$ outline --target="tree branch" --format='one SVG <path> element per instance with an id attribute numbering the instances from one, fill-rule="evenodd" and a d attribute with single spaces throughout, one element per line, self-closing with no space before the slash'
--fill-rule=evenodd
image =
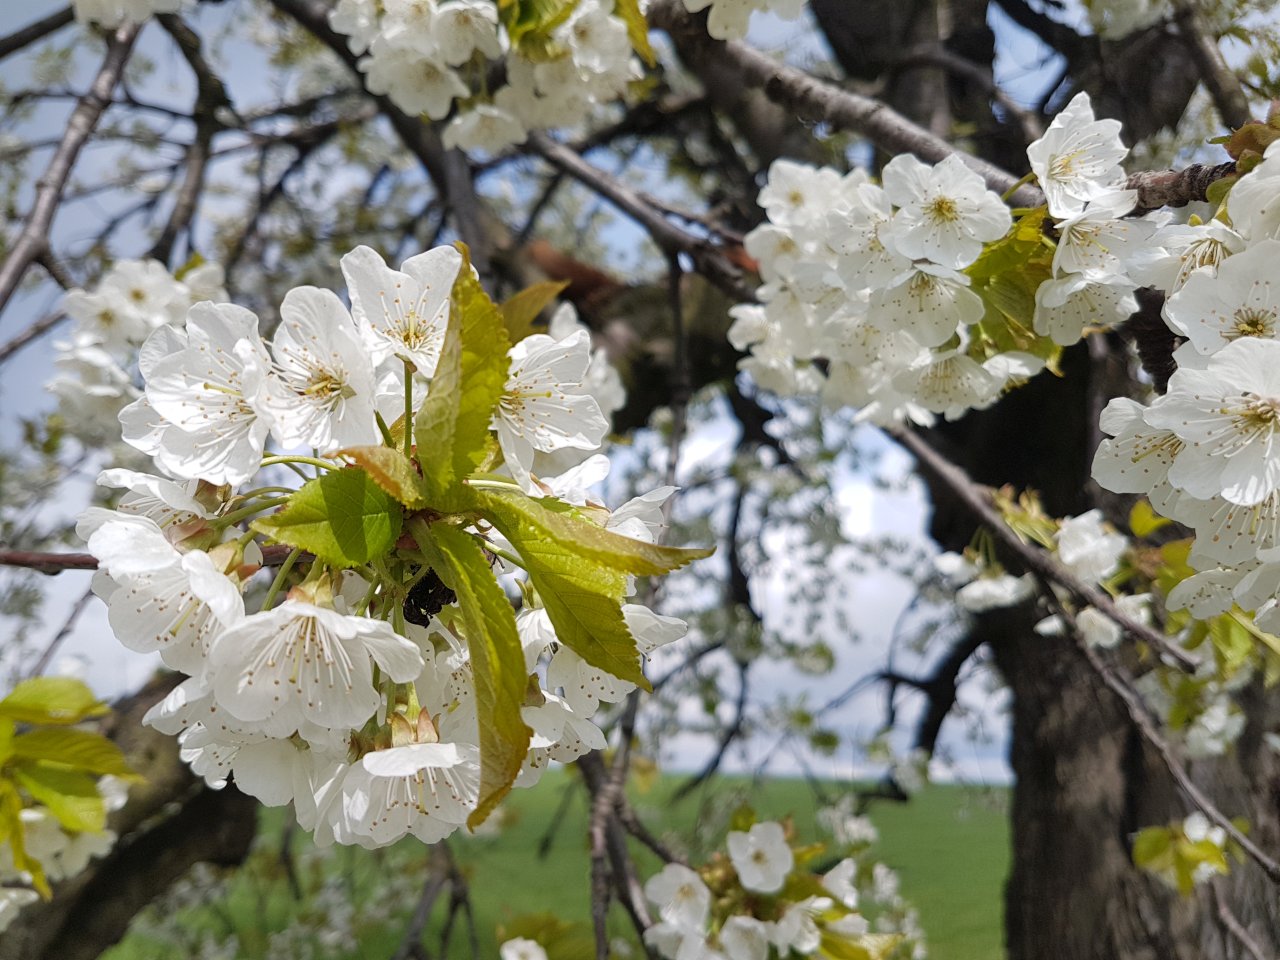
<path id="1" fill-rule="evenodd" d="M 99 562 L 93 555 L 87 553 L 30 551 L 7 549 L 0 549 L 0 566 L 10 566 L 31 569 L 48 574 L 55 574 L 69 570 L 96 570 Z M 286 545 L 278 544 L 263 547 L 264 566 L 279 566 L 293 549 Z M 304 554 L 299 558 L 305 560 L 310 559 L 310 555 Z"/>
<path id="2" fill-rule="evenodd" d="M 919 463 L 952 491 L 961 503 L 1004 547 L 1017 556 L 1026 567 L 1046 580 L 1059 586 L 1080 601 L 1097 609 L 1135 639 L 1158 651 L 1184 670 L 1195 671 L 1198 660 L 1152 628 L 1121 611 L 1103 591 L 1073 575 L 1047 551 L 1023 542 L 1011 529 L 991 503 L 990 491 L 971 480 L 963 470 L 948 460 L 914 431 L 890 427 L 887 432 L 916 457 Z"/>
<path id="3" fill-rule="evenodd" d="M 125 24 L 109 38 L 105 58 L 89 90 L 82 96 L 68 121 L 65 133 L 46 171 L 37 184 L 36 197 L 23 229 L 0 268 L 0 314 L 4 310 L 27 270 L 47 248 L 50 228 L 65 186 L 79 153 L 101 117 L 121 76 L 139 29 L 137 25 Z"/>
<path id="4" fill-rule="evenodd" d="M 73 9 L 69 6 L 8 35 L 0 38 L 0 60 L 5 58 L 40 40 L 73 21 L 74 17 Z"/>
<path id="5" fill-rule="evenodd" d="M 1239 128 L 1252 119 L 1247 97 L 1239 78 L 1226 62 L 1216 39 L 1210 35 L 1196 0 L 1173 0 L 1176 11 L 1175 20 L 1186 42 L 1188 52 L 1223 122 L 1231 128 Z"/>
<path id="6" fill-rule="evenodd" d="M 715 41 L 705 35 L 676 0 L 658 0 L 650 9 L 650 23 L 686 40 L 692 35 L 697 35 L 697 43 L 723 54 L 741 72 L 743 85 L 761 88 L 770 99 L 812 120 L 825 122 L 838 129 L 852 130 L 865 136 L 878 146 L 893 153 L 910 152 L 927 161 L 935 163 L 951 155 L 957 155 L 995 191 L 1004 194 L 1018 183 L 1019 177 L 962 151 L 909 120 L 880 101 L 848 91 L 781 63 L 743 43 Z M 1031 207 L 1043 203 L 1043 196 L 1037 188 L 1023 184 L 1011 197 L 1016 205 Z"/>

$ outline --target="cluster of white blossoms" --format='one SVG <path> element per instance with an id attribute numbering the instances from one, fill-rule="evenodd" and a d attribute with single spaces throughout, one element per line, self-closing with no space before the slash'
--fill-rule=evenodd
<path id="1" fill-rule="evenodd" d="M 707 32 L 714 38 L 725 40 L 740 39 L 746 35 L 751 14 L 755 12 L 767 12 L 785 19 L 795 19 L 801 16 L 806 5 L 806 0 L 683 0 L 685 8 L 693 13 L 708 9 Z"/>
<path id="2" fill-rule="evenodd" d="M 68 832 L 46 806 L 37 804 L 21 810 L 18 815 L 22 828 L 22 846 L 26 856 L 38 862 L 46 880 L 54 882 L 76 876 L 87 867 L 91 859 L 103 857 L 112 849 L 117 838 L 112 830 Z M 12 846 L 0 843 L 0 933 L 10 925 L 24 906 L 36 902 L 41 896 L 30 886 L 31 874 L 14 867 Z M 128 798 L 124 783 L 115 777 L 106 776 L 99 779 L 98 790 L 107 812 L 120 809 Z"/>
<path id="3" fill-rule="evenodd" d="M 443 120 L 459 107 L 443 133 L 445 145 L 494 153 L 508 146 L 524 142 L 529 131 L 576 126 L 586 119 L 594 106 L 622 96 L 628 83 L 640 75 L 639 63 L 633 56 L 626 23 L 614 14 L 613 0 L 579 0 L 536 46 L 536 58 L 511 37 L 493 0 L 341 0 L 329 15 L 332 28 L 346 36 L 352 52 L 367 55 L 359 62 L 370 92 L 387 95 L 405 113 Z M 490 62 L 504 56 L 502 84 L 496 88 Z M 476 90 L 491 91 L 491 96 L 476 97 Z"/>
<path id="4" fill-rule="evenodd" d="M 114 29 L 125 23 L 141 24 L 156 14 L 180 13 L 193 6 L 193 0 L 74 0 L 72 5 L 77 22 L 84 24 L 94 23 L 108 29 Z"/>
<path id="5" fill-rule="evenodd" d="M 1174 293 L 1196 267 L 1244 248 L 1244 239 L 1224 223 L 1169 225 L 1167 215 L 1130 216 L 1138 195 L 1126 188 L 1121 162 L 1127 154 L 1117 120 L 1095 120 L 1087 94 L 1078 94 L 1028 151 L 1029 163 L 1046 197 L 1046 209 L 1027 213 L 1012 232 L 1010 211 L 957 156 L 930 166 L 906 154 L 888 162 L 877 185 L 858 169 L 847 175 L 779 160 L 758 198 L 769 220 L 746 236 L 746 250 L 758 261 L 765 284 L 757 291 L 761 304 L 734 307 L 730 341 L 751 354 L 740 363 L 762 388 L 783 394 L 820 392 L 832 405 L 861 407 L 860 417 L 879 423 L 910 421 L 928 425 L 938 413 L 950 418 L 990 405 L 1008 388 L 1041 371 L 1058 347 L 1072 345 L 1089 331 L 1112 327 L 1136 311 L 1135 290 L 1146 285 Z"/>
<path id="6" fill-rule="evenodd" d="M 869 843 L 865 830 L 857 841 L 858 853 L 841 860 L 822 875 L 813 875 L 802 863 L 814 853 L 810 847 L 801 858 L 782 824 L 769 821 L 752 824 L 747 830 L 731 831 L 726 840 L 728 859 L 718 855 L 699 871 L 672 861 L 645 883 L 644 894 L 657 910 L 657 921 L 645 931 L 645 943 L 661 956 L 675 960 L 765 960 L 801 955 L 884 957 L 889 954 L 921 958 L 926 954 L 913 913 L 898 898 L 896 876 L 883 865 L 862 858 Z M 876 929 L 858 908 L 863 899 L 875 902 Z"/>
<path id="7" fill-rule="evenodd" d="M 1027 377 L 1044 364 L 1030 354 L 1005 354 L 984 365 L 967 355 L 968 328 L 983 318 L 985 306 L 962 271 L 981 255 L 984 243 L 1004 237 L 1012 223 L 1009 210 L 957 156 L 932 167 L 904 154 L 886 164 L 880 186 L 859 169 L 843 176 L 829 168 L 814 168 L 787 161 L 775 161 L 758 199 L 769 220 L 746 236 L 746 250 L 758 261 L 765 284 L 757 292 L 762 303 L 735 306 L 729 337 L 734 346 L 751 352 L 741 365 L 761 387 L 782 394 L 820 392 L 835 405 L 862 406 L 862 415 L 879 423 L 909 419 L 929 423 L 936 412 L 951 415 L 993 402 L 1010 377 Z M 825 374 L 813 361 L 826 360 Z"/>
<path id="8" fill-rule="evenodd" d="M 468 622 L 448 595 L 410 618 L 403 585 L 385 581 L 385 558 L 342 570 L 318 560 L 286 591 L 295 554 L 281 567 L 257 613 L 244 600 L 264 562 L 257 535 L 243 523 L 289 502 L 295 491 L 280 483 L 286 469 L 319 471 L 310 485 L 350 469 L 337 450 L 372 444 L 412 428 L 413 415 L 431 397 L 463 257 L 452 247 L 435 248 L 391 270 L 373 250 L 361 247 L 342 259 L 351 309 L 332 291 L 300 286 L 285 295 L 273 340 L 264 342 L 255 315 L 236 305 L 202 302 L 190 308 L 185 323 L 159 326 L 141 346 L 142 395 L 119 415 L 126 441 L 152 457 L 160 474 L 105 470 L 99 482 L 125 492 L 116 509 L 87 510 L 77 526 L 99 564 L 93 588 L 106 602 L 113 631 L 130 650 L 153 653 L 187 677 L 144 721 L 180 738 L 182 757 L 213 786 L 229 779 L 267 805 L 294 804 L 298 821 L 324 842 L 385 845 L 409 833 L 431 843 L 453 833 L 476 808 L 481 771 L 479 702 L 468 645 Z M 593 354 L 588 333 L 562 307 L 549 333 L 528 335 L 509 349 L 506 383 L 489 424 L 493 464 L 500 449 L 508 478 L 490 466 L 485 487 L 578 503 L 612 532 L 647 545 L 656 542 L 668 487 L 612 511 L 587 498 L 586 487 L 609 471 L 607 458 L 596 452 L 623 397 L 616 373 Z M 568 762 L 606 742 L 591 719 L 602 703 L 617 702 L 635 688 L 563 647 L 535 589 L 524 583 L 526 602 L 515 622 L 530 682 L 519 715 L 533 733 L 516 785 L 534 784 L 549 760 Z M 641 655 L 679 638 L 686 625 L 633 602 L 620 611 Z M 466 528 L 504 573 L 512 545 L 484 524 Z M 362 504 L 333 503 L 333 529 Z M 539 458 L 558 462 L 559 475 L 549 476 Z M 437 452 L 417 451 L 424 464 Z M 395 447 L 372 448 L 399 457 Z"/>
<path id="9" fill-rule="evenodd" d="M 118 414 L 123 407 L 139 397 L 137 363 L 140 346 L 158 328 L 182 323 L 190 307 L 198 301 L 225 301 L 223 268 L 214 263 L 200 263 L 183 272 L 179 281 L 160 262 L 153 260 L 126 260 L 113 263 L 92 291 L 73 289 L 64 296 L 61 308 L 71 321 L 69 338 L 55 343 L 57 375 L 45 387 L 59 398 L 59 410 L 68 429 L 90 446 L 119 438 Z"/>
<path id="10" fill-rule="evenodd" d="M 1168 597 L 1169 605 L 1204 620 L 1238 607 L 1255 613 L 1258 628 L 1280 633 L 1280 452 L 1274 440 L 1280 427 L 1280 289 L 1274 273 L 1280 258 L 1280 148 L 1270 147 L 1264 160 L 1231 187 L 1224 218 L 1204 225 L 1163 229 L 1154 237 L 1171 255 L 1154 263 L 1151 277 L 1168 295 L 1162 312 L 1167 325 L 1185 340 L 1173 355 L 1178 367 L 1169 379 L 1167 391 L 1146 405 L 1127 399 L 1114 399 L 1103 413 L 1101 427 L 1107 435 L 1094 460 L 1093 475 L 1102 486 L 1115 492 L 1146 494 L 1157 513 L 1195 530 L 1189 563 L 1198 573 L 1179 584 Z"/>

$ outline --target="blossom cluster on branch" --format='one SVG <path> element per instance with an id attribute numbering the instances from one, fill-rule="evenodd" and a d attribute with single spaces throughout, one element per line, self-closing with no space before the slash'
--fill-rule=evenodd
<path id="1" fill-rule="evenodd" d="M 657 546 L 668 487 L 609 511 L 587 492 L 610 468 L 598 449 L 623 395 L 615 372 L 592 350 L 586 330 L 562 307 L 545 334 L 529 323 L 558 288 L 552 284 L 500 307 L 487 299 L 463 253 L 445 246 L 411 258 L 395 271 L 368 247 L 343 257 L 351 309 L 332 291 L 300 286 L 286 294 L 272 341 L 262 340 L 256 315 L 234 304 L 203 302 L 149 334 L 140 350 L 141 395 L 119 414 L 126 442 L 154 459 L 158 474 L 107 469 L 99 480 L 125 492 L 116 509 L 88 509 L 77 526 L 100 565 L 93 584 L 123 645 L 152 653 L 188 677 L 144 721 L 180 739 L 182 757 L 213 786 L 230 779 L 269 806 L 293 803 L 299 822 L 323 842 L 384 845 L 410 833 L 431 843 L 484 818 L 509 787 L 535 784 L 549 760 L 567 762 L 606 743 L 592 715 L 645 682 L 638 661 L 684 634 L 685 624 L 630 600 L 635 576 L 661 574 L 705 553 Z M 293 547 L 263 597 L 255 578 L 264 565 L 261 538 Z M 518 618 L 499 581 L 523 597 Z"/>

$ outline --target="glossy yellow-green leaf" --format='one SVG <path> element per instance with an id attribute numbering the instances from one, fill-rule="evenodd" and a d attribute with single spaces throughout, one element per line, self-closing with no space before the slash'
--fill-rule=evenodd
<path id="1" fill-rule="evenodd" d="M 119 747 L 102 735 L 78 729 L 42 727 L 14 737 L 11 754 L 18 759 L 56 762 L 83 773 L 128 777 L 134 775 Z"/>
<path id="2" fill-rule="evenodd" d="M 441 354 L 428 397 L 415 418 L 414 435 L 424 483 L 432 505 L 447 510 L 457 510 L 467 494 L 459 486 L 459 481 L 476 470 L 486 455 L 492 442 L 490 422 L 507 380 L 509 342 L 502 314 L 473 275 L 465 245 L 459 245 L 465 259 L 451 296 L 450 315 Z"/>
<path id="3" fill-rule="evenodd" d="M 445 524 L 434 524 L 426 536 L 415 535 L 428 563 L 455 594 L 465 629 L 477 697 L 481 762 L 481 778 L 478 805 L 467 821 L 472 829 L 484 821 L 511 787 L 528 753 L 530 732 L 520 716 L 528 676 L 512 608 L 476 539 L 456 528 Z"/>
<path id="4" fill-rule="evenodd" d="M 403 512 L 397 500 L 385 491 L 362 469 L 346 468 L 329 471 L 305 484 L 295 493 L 282 511 L 254 522 L 251 527 L 273 539 L 312 553 L 325 562 L 341 567 L 356 567 L 387 553 L 400 535 Z"/>
<path id="5" fill-rule="evenodd" d="M 715 548 L 678 548 L 649 543 L 612 532 L 587 518 L 572 506 L 554 498 L 534 499 L 515 488 L 501 490 L 487 489 L 476 491 L 476 501 L 491 522 L 513 543 L 527 543 L 533 540 L 549 540 L 590 561 L 617 571 L 638 575 L 661 575 L 713 554 Z"/>
<path id="6" fill-rule="evenodd" d="M 649 67 L 656 66 L 656 58 L 648 37 L 648 25 L 638 0 L 615 0 L 615 13 L 626 23 L 628 36 L 634 50 Z"/>
<path id="7" fill-rule="evenodd" d="M 545 281 L 533 285 L 517 293 L 502 303 L 500 308 L 510 341 L 514 343 L 536 332 L 534 322 L 545 308 L 569 285 L 569 281 Z"/>
<path id="8" fill-rule="evenodd" d="M 97 778 L 93 775 L 71 770 L 60 765 L 37 761 L 13 765 L 13 775 L 18 784 L 38 802 L 44 804 L 63 827 L 72 832 L 94 832 L 103 830 L 106 825 L 106 808 L 97 786 Z"/>
<path id="9" fill-rule="evenodd" d="M 626 574 L 586 559 L 574 549 L 542 536 L 537 527 L 519 525 L 502 530 L 520 555 L 560 641 L 589 663 L 617 677 L 634 683 L 646 690 L 651 688 L 641 669 L 636 642 L 625 621 L 621 608 L 626 590 Z"/>
<path id="10" fill-rule="evenodd" d="M 78 723 L 88 719 L 105 715 L 109 710 L 106 704 L 99 700 L 82 681 L 65 677 L 37 677 L 19 683 L 0 703 L 0 715 L 21 723 L 62 725 Z"/>
<path id="11" fill-rule="evenodd" d="M 1145 538 L 1162 528 L 1169 525 L 1172 521 L 1155 513 L 1149 501 L 1144 498 L 1135 503 L 1129 514 L 1129 525 L 1132 532 L 1137 538 Z"/>
<path id="12" fill-rule="evenodd" d="M 336 455 L 348 460 L 368 473 L 375 483 L 403 505 L 415 509 L 424 506 L 427 501 L 426 485 L 413 462 L 400 451 L 384 445 L 372 445 L 348 448 L 338 451 Z"/>
<path id="13" fill-rule="evenodd" d="M 502 25 L 506 28 L 513 48 L 529 59 L 537 60 L 546 59 L 557 54 L 550 41 L 550 33 L 568 19 L 578 4 L 578 0 L 499 0 L 499 14 Z"/>

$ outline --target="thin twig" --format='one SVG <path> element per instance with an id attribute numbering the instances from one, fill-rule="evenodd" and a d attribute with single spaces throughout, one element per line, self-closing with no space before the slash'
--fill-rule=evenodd
<path id="1" fill-rule="evenodd" d="M 93 570 L 98 568 L 98 560 L 89 553 L 30 551 L 8 549 L 0 549 L 0 566 L 10 566 L 30 569 L 49 574 L 55 574 L 70 570 Z M 293 549 L 287 545 L 277 544 L 263 547 L 264 566 L 277 566 L 283 563 Z M 313 558 L 305 553 L 299 556 L 299 561 L 308 562 Z"/>
<path id="2" fill-rule="evenodd" d="M 73 21 L 74 15 L 72 8 L 68 6 L 8 35 L 0 38 L 0 60 L 40 40 Z"/>
<path id="3" fill-rule="evenodd" d="M 971 480 L 965 472 L 942 455 L 918 434 L 908 429 L 890 427 L 887 432 L 911 452 L 928 471 L 936 476 L 991 533 L 1005 547 L 1018 556 L 1026 567 L 1108 617 L 1132 637 L 1159 651 L 1183 669 L 1194 672 L 1199 661 L 1154 629 L 1120 610 L 1104 591 L 1077 578 L 1048 552 L 1022 541 L 991 503 L 991 491 Z"/>
<path id="4" fill-rule="evenodd" d="M 51 639 L 29 672 L 28 677 L 36 677 L 42 675 L 51 661 L 53 656 L 62 643 L 70 634 L 80 616 L 94 595 L 92 589 L 86 589 L 74 604 L 68 613 L 61 627 Z"/>
<path id="5" fill-rule="evenodd" d="M 1210 891 L 1217 905 L 1217 913 L 1220 921 L 1224 927 L 1241 945 L 1253 960 L 1275 960 L 1275 957 L 1269 957 L 1264 949 L 1243 925 L 1233 912 L 1216 885 L 1210 885 Z"/>
<path id="6" fill-rule="evenodd" d="M 126 24 L 118 29 L 108 40 L 105 58 L 90 88 L 80 99 L 67 122 L 65 133 L 46 170 L 37 183 L 35 200 L 22 230 L 0 268 L 0 314 L 4 310 L 27 270 L 47 248 L 50 228 L 65 186 L 80 151 L 89 138 L 110 101 L 114 90 L 122 74 L 139 29 L 138 25 Z"/>
<path id="7" fill-rule="evenodd" d="M 23 347 L 34 341 L 66 319 L 66 315 L 59 311 L 50 314 L 32 324 L 25 330 L 0 345 L 0 364 Z"/>

